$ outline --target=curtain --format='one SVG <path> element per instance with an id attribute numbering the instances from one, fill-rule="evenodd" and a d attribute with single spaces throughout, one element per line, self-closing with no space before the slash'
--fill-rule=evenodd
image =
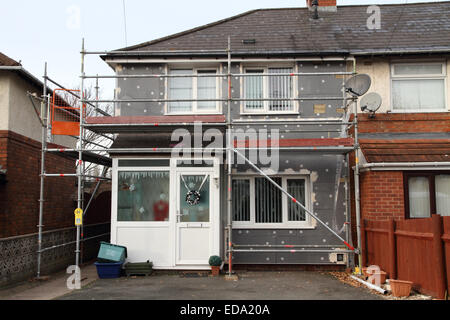
<path id="1" fill-rule="evenodd" d="M 232 201 L 233 217 L 233 221 L 250 221 L 250 181 L 247 179 L 236 179 L 232 181 Z"/>
<path id="2" fill-rule="evenodd" d="M 256 223 L 282 223 L 282 195 L 281 191 L 274 186 L 265 178 L 255 178 L 255 205 Z M 272 178 L 276 183 L 281 186 L 281 178 Z"/>
<path id="3" fill-rule="evenodd" d="M 305 205 L 305 179 L 287 179 L 287 192 L 293 196 L 297 201 L 304 205 Z M 296 204 L 291 201 L 288 201 L 288 221 L 306 221 L 306 212 L 302 209 Z"/>
<path id="4" fill-rule="evenodd" d="M 186 99 L 193 99 L 192 90 L 192 77 L 183 77 L 181 78 L 169 78 L 169 100 Z M 170 102 L 169 105 L 169 112 L 192 112 L 192 102 Z M 193 70 L 170 70 L 170 75 L 182 75 L 193 74 Z"/>
<path id="5" fill-rule="evenodd" d="M 443 79 L 415 79 L 411 80 L 393 80 L 393 110 L 422 110 L 445 109 L 445 83 Z"/>
<path id="6" fill-rule="evenodd" d="M 283 99 L 291 99 L 293 90 L 293 77 L 289 76 L 269 76 L 269 98 L 274 99 L 280 99 L 276 101 L 269 101 L 269 107 L 270 111 L 289 111 L 293 110 L 293 105 L 292 101 L 286 100 L 280 100 Z M 270 68 L 269 71 L 270 74 L 289 74 L 293 72 L 293 68 Z"/>
<path id="7" fill-rule="evenodd" d="M 410 218 L 425 218 L 430 217 L 430 200 L 429 181 L 427 177 L 413 177 L 408 179 L 409 193 L 409 204 Z"/>
<path id="8" fill-rule="evenodd" d="M 197 84 L 197 93 L 198 99 L 216 99 L 217 87 L 216 89 L 217 78 L 213 77 L 198 77 Z M 198 110 L 216 110 L 217 101 L 212 101 L 210 102 L 198 102 Z M 216 70 L 199 70 L 198 73 L 199 75 L 216 74 Z"/>
<path id="9" fill-rule="evenodd" d="M 263 91 L 264 83 L 263 76 L 248 76 L 244 78 L 245 84 L 245 99 L 263 99 L 264 95 Z M 245 101 L 246 109 L 252 111 L 257 111 L 264 110 L 264 101 Z M 246 73 L 249 74 L 261 74 L 265 71 L 261 70 L 247 70 Z"/>
<path id="10" fill-rule="evenodd" d="M 435 178 L 436 203 L 437 213 L 443 216 L 450 216 L 450 175 L 437 175 Z"/>

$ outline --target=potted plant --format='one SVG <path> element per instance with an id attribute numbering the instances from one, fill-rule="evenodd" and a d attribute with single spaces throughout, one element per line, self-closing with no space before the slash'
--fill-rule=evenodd
<path id="1" fill-rule="evenodd" d="M 218 256 L 211 256 L 209 259 L 209 264 L 211 267 L 212 275 L 214 276 L 218 276 L 220 272 L 220 267 L 222 263 L 222 259 Z"/>
<path id="2" fill-rule="evenodd" d="M 407 281 L 397 280 L 389 279 L 389 284 L 391 288 L 392 294 L 396 297 L 408 297 L 410 294 L 412 288 L 413 282 Z"/>

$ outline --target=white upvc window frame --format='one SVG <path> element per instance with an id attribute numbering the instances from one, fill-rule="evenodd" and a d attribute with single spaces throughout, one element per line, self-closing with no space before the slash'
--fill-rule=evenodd
<path id="1" fill-rule="evenodd" d="M 213 102 L 211 103 L 215 103 L 215 109 L 206 110 L 198 109 L 198 101 L 193 101 L 191 104 L 191 111 L 187 111 L 175 112 L 170 111 L 170 104 L 168 101 L 165 105 L 165 115 L 182 115 L 205 114 L 221 114 L 221 105 L 220 101 Z M 221 99 L 220 80 L 221 78 L 217 76 L 220 71 L 219 67 L 186 67 L 181 66 L 177 67 L 167 67 L 167 75 L 173 70 L 193 70 L 193 75 L 197 75 L 202 71 L 216 71 L 216 76 L 215 78 L 216 82 L 216 95 L 215 99 Z M 192 99 L 197 100 L 198 94 L 198 77 L 192 77 Z M 166 100 L 170 99 L 170 94 L 169 79 L 171 78 L 166 78 L 166 82 L 165 85 L 167 89 L 166 96 Z"/>
<path id="2" fill-rule="evenodd" d="M 232 225 L 234 229 L 314 229 L 313 223 L 312 219 L 308 213 L 304 213 L 306 217 L 305 221 L 288 221 L 288 207 L 289 199 L 283 192 L 282 197 L 282 223 L 256 223 L 256 218 L 255 203 L 256 199 L 255 190 L 255 178 L 264 178 L 260 176 L 243 175 L 233 176 L 233 180 L 250 180 L 250 221 L 232 221 Z M 281 187 L 285 190 L 287 190 L 287 180 L 305 180 L 305 208 L 311 211 L 312 205 L 311 191 L 312 187 L 311 177 L 304 175 L 275 175 L 271 178 L 281 178 L 282 182 Z"/>
<path id="3" fill-rule="evenodd" d="M 267 101 L 263 101 L 263 109 L 260 110 L 248 109 L 246 105 L 248 101 L 242 101 L 241 106 L 241 114 L 249 115 L 274 114 L 298 114 L 299 106 L 299 100 L 292 101 L 292 110 L 280 111 L 281 110 L 270 111 L 270 101 L 265 100 Z M 286 65 L 281 64 L 269 65 L 271 64 L 261 65 L 259 64 L 254 66 L 249 66 L 241 65 L 241 73 L 246 74 L 248 70 L 263 70 L 263 74 L 268 74 L 270 68 L 271 69 L 292 68 L 292 73 L 298 73 L 298 64 L 284 64 Z M 263 98 L 268 100 L 269 96 L 269 76 L 263 76 Z M 292 91 L 291 100 L 299 96 L 298 87 L 298 76 L 293 76 Z M 245 82 L 246 76 L 240 78 L 241 97 L 246 98 L 246 87 Z"/>
<path id="4" fill-rule="evenodd" d="M 118 221 L 118 178 L 120 172 L 169 172 L 169 194 L 172 192 L 170 183 L 171 175 L 171 166 L 159 166 L 151 167 L 147 166 L 135 167 L 119 167 L 119 161 L 122 160 L 170 160 L 170 158 L 113 158 L 112 179 L 112 207 L 111 228 L 128 227 L 137 227 L 141 228 L 146 227 L 169 227 L 172 222 L 172 218 L 170 213 L 173 208 L 169 207 L 169 221 Z M 169 201 L 169 206 L 173 205 Z"/>
<path id="5" fill-rule="evenodd" d="M 390 112 L 395 113 L 432 113 L 445 112 L 450 111 L 448 103 L 447 74 L 447 65 L 446 61 L 440 60 L 438 61 L 412 61 L 408 62 L 400 61 L 393 61 L 390 65 L 390 81 L 391 103 Z M 444 80 L 444 108 L 440 109 L 394 109 L 394 81 L 401 81 L 404 80 Z M 442 68 L 441 69 L 442 73 L 438 74 L 396 75 L 395 72 L 395 66 L 400 65 L 431 65 L 434 64 L 441 64 Z"/>

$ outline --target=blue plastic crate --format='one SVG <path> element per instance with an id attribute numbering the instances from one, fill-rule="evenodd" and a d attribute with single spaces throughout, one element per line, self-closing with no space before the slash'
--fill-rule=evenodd
<path id="1" fill-rule="evenodd" d="M 115 263 L 104 263 L 96 262 L 95 264 L 97 269 L 98 277 L 102 279 L 106 279 L 119 278 L 121 275 L 123 262 Z"/>

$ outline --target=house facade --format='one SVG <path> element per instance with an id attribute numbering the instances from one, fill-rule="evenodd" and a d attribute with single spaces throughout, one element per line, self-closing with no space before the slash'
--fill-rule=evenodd
<path id="1" fill-rule="evenodd" d="M 40 207 L 42 144 L 41 103 L 36 97 L 40 98 L 45 84 L 31 74 L 18 62 L 0 53 L 0 287 L 29 279 L 35 276 L 37 271 L 38 231 Z M 70 178 L 46 178 L 44 186 L 44 193 L 42 237 L 41 275 L 62 270 L 74 262 L 74 245 L 70 243 L 76 238 L 73 214 L 75 207 L 76 180 Z M 109 210 L 110 194 L 104 194 L 91 203 L 90 215 L 86 216 L 84 233 L 88 237 L 108 233 L 110 214 Z M 64 155 L 56 154 L 45 154 L 45 173 L 74 173 L 75 160 Z M 76 143 L 76 137 L 49 135 L 48 148 L 74 148 Z M 98 254 L 98 241 L 108 239 L 108 235 L 84 243 L 83 253 L 84 259 L 90 259 Z M 47 92 L 51 94 L 51 88 L 47 86 Z M 89 195 L 86 187 L 86 199 Z"/>
<path id="2" fill-rule="evenodd" d="M 407 150 L 406 140 L 417 149 L 418 140 L 430 139 L 448 149 L 448 34 L 440 31 L 449 28 L 450 2 L 443 3 L 381 6 L 382 30 L 372 30 L 367 27 L 367 6 L 340 6 L 335 10 L 320 10 L 318 19 L 308 8 L 256 10 L 157 40 L 111 52 L 101 57 L 116 71 L 115 116 L 110 118 L 87 118 L 87 127 L 98 132 L 112 132 L 117 134 L 115 142 L 109 151 L 113 161 L 111 242 L 127 246 L 130 262 L 153 260 L 156 269 L 208 269 L 208 256 L 217 255 L 234 265 L 309 265 L 331 268 L 353 265 L 352 243 L 356 246 L 357 227 L 356 223 L 353 179 L 354 149 L 358 152 L 362 167 L 371 162 L 372 140 L 382 141 L 374 148 L 385 150 L 383 143 L 391 144 L 397 150 L 397 138 Z M 388 173 L 383 186 L 369 182 L 372 172 L 361 171 L 361 214 L 366 217 L 372 209 L 383 217 L 402 210 L 401 198 L 385 202 L 371 197 L 367 186 L 380 186 L 384 197 L 396 190 L 395 197 L 400 198 L 396 173 Z M 356 73 L 367 73 L 372 79 L 370 91 L 381 94 L 384 102 L 374 118 L 354 107 L 355 100 L 345 90 L 346 81 Z M 291 197 L 294 201 L 236 153 L 227 153 L 227 146 L 236 147 Z M 361 120 L 359 137 L 355 137 L 355 112 Z M 424 31 L 422 24 L 431 19 L 440 22 Z M 446 176 L 437 179 L 445 198 Z M 396 26 L 399 16 L 414 25 Z M 419 182 L 413 180 L 411 196 L 415 198 Z M 178 148 L 198 148 L 184 152 Z"/>

